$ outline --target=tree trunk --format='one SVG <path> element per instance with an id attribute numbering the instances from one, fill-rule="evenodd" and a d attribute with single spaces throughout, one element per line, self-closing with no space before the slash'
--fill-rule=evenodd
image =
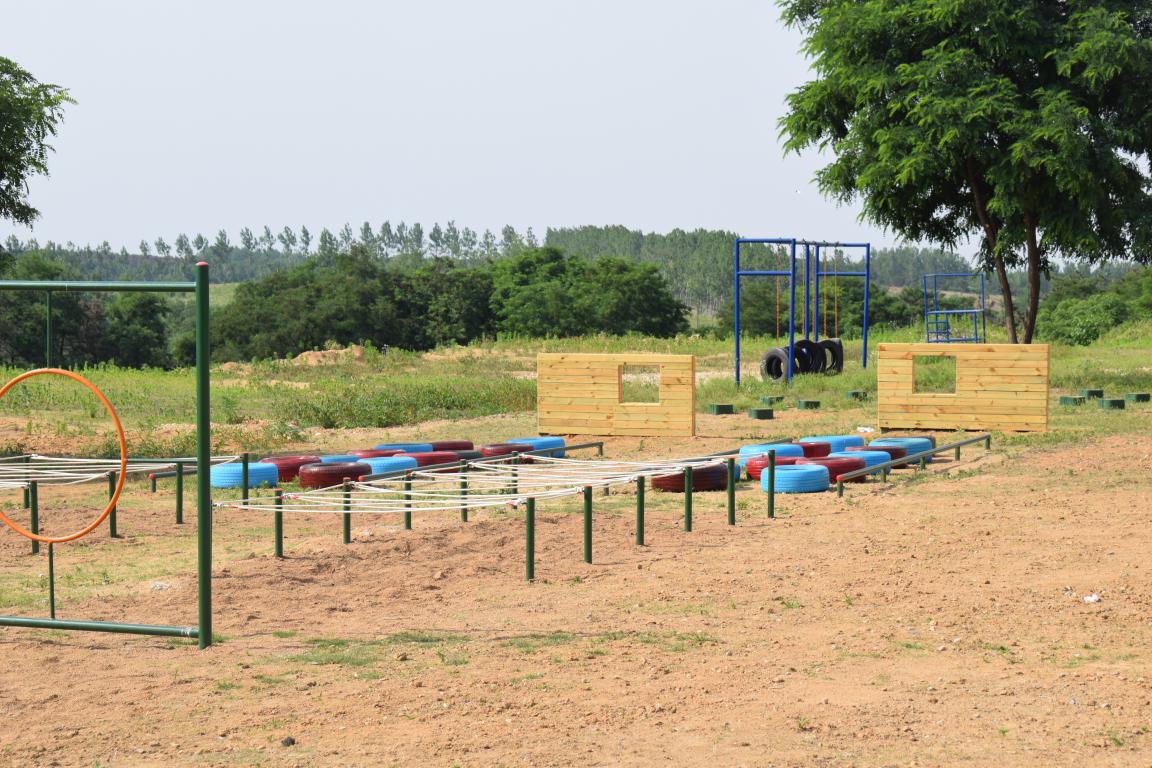
<path id="1" fill-rule="evenodd" d="M 1037 221 L 1035 213 L 1027 212 L 1024 217 L 1027 230 L 1027 261 L 1028 295 L 1027 313 L 1025 319 L 1023 343 L 1028 344 L 1032 342 L 1037 318 L 1040 290 L 1040 284 L 1041 256 L 1037 238 Z"/>
<path id="2" fill-rule="evenodd" d="M 1004 305 L 1005 323 L 1010 343 L 1018 343 L 1016 328 L 1015 315 L 1011 286 L 1008 279 L 1003 259 L 996 249 L 998 234 L 998 229 L 988 214 L 986 204 L 974 163 L 969 159 L 966 163 L 967 179 L 973 195 L 976 212 L 984 232 L 985 240 L 992 258 Z"/>

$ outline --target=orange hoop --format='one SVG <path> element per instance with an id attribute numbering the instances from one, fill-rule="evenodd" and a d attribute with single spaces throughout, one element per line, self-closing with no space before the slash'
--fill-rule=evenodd
<path id="1" fill-rule="evenodd" d="M 31 532 L 10 519 L 0 509 L 0 520 L 15 532 L 32 540 L 48 544 L 64 543 L 78 539 L 92 532 L 105 520 L 116 505 L 124 484 L 127 465 L 127 450 L 125 434 L 122 425 L 114 408 L 102 392 L 86 379 L 79 375 L 63 369 L 46 368 L 29 371 L 12 379 L 0 389 L 0 398 L 4 397 L 16 384 L 33 377 L 43 375 L 59 375 L 79 382 L 92 392 L 101 401 L 112 420 L 116 429 L 120 453 L 120 470 L 114 491 L 106 507 L 97 519 L 81 530 L 70 535 L 61 537 L 50 537 Z"/>

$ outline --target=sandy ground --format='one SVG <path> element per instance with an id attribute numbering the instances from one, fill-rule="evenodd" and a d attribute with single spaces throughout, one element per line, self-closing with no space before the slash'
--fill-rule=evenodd
<path id="1" fill-rule="evenodd" d="M 181 642 L 121 636 L 0 629 L 0 764 L 11 766 L 720 766 L 1149 765 L 1152 718 L 1149 551 L 1152 541 L 1152 459 L 1146 440 L 1110 437 L 1098 442 L 1008 456 L 972 449 L 958 462 L 941 462 L 927 478 L 852 487 L 843 502 L 830 494 L 781 497 L 776 520 L 765 519 L 765 497 L 749 484 L 738 493 L 739 525 L 724 524 L 724 494 L 697 495 L 695 532 L 681 530 L 680 499 L 649 492 L 648 545 L 634 546 L 631 493 L 596 498 L 594 564 L 582 563 L 578 505 L 552 501 L 538 511 L 537 583 L 523 581 L 523 522 L 513 514 L 480 514 L 465 525 L 450 515 L 419 520 L 409 533 L 378 519 L 357 518 L 353 544 L 340 544 L 338 519 L 288 520 L 288 558 L 271 558 L 270 525 L 253 514 L 218 515 L 215 616 L 222 642 L 204 652 Z M 135 485 L 121 511 L 125 540 L 96 539 L 60 554 L 62 616 L 191 624 L 195 617 L 191 532 L 172 525 L 170 489 L 154 497 Z M 0 535 L 0 577 L 36 576 L 46 565 L 8 533 Z M 48 521 L 62 529 L 81 519 L 98 492 L 77 491 Z M 642 451 L 637 441 L 612 440 L 610 456 Z M 134 581 L 123 569 L 144 562 Z"/>

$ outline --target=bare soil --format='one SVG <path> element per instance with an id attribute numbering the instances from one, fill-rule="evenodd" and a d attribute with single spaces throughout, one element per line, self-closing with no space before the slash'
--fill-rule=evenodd
<path id="1" fill-rule="evenodd" d="M 221 509 L 216 525 L 215 618 L 222 641 L 204 652 L 179 640 L 0 629 L 0 764 L 11 766 L 936 766 L 1149 765 L 1152 718 L 1149 551 L 1152 542 L 1152 457 L 1146 440 L 1125 436 L 1056 449 L 986 455 L 976 447 L 920 476 L 904 470 L 889 484 L 854 485 L 842 501 L 830 494 L 779 497 L 776 520 L 765 519 L 765 496 L 749 483 L 738 492 L 739 525 L 724 524 L 724 494 L 697 494 L 694 532 L 681 530 L 681 498 L 649 491 L 647 546 L 633 544 L 633 495 L 596 496 L 594 563 L 582 562 L 579 504 L 551 500 L 538 510 L 537 582 L 523 579 L 523 521 L 515 512 L 481 513 L 465 525 L 451 513 L 417 520 L 415 531 L 398 530 L 393 519 L 356 518 L 352 545 L 340 544 L 338 518 L 288 519 L 286 559 L 272 558 L 270 520 Z M 174 526 L 170 485 L 154 497 L 135 484 L 121 507 L 122 541 L 109 541 L 105 533 L 59 552 L 61 617 L 183 624 L 195 622 L 191 488 L 185 526 Z M 47 565 L 13 534 L 0 532 L 0 584 L 37 580 Z M 67 529 L 92 512 L 100 488 L 55 491 L 47 525 Z M 610 440 L 611 456 L 682 455 L 729 441 Z M 17 612 L 41 616 L 43 605 L 24 605 Z M 14 604 L 14 586 L 0 601 Z"/>

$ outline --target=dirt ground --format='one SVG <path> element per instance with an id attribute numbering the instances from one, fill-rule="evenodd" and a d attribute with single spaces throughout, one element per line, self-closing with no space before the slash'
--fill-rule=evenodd
<path id="1" fill-rule="evenodd" d="M 537 582 L 523 581 L 523 520 L 509 512 L 479 513 L 466 525 L 450 514 L 417 520 L 415 531 L 400 531 L 393 520 L 356 518 L 352 545 L 340 544 L 338 518 L 287 521 L 287 558 L 272 558 L 270 520 L 221 509 L 216 528 L 215 617 L 220 643 L 203 652 L 180 640 L 0 629 L 0 764 L 11 766 L 725 766 L 1148 765 L 1151 761 L 1152 591 L 1146 554 L 1152 544 L 1152 455 L 1145 439 L 1112 437 L 1065 447 L 986 455 L 976 447 L 918 477 L 906 469 L 889 484 L 853 485 L 843 501 L 830 494 L 779 497 L 776 519 L 766 519 L 765 497 L 750 483 L 738 491 L 738 526 L 724 524 L 724 494 L 697 494 L 694 532 L 681 530 L 681 499 L 649 491 L 647 546 L 633 545 L 633 494 L 624 491 L 596 499 L 593 565 L 581 560 L 581 519 L 576 502 L 548 501 L 537 512 Z M 171 521 L 171 490 L 152 496 L 135 484 L 123 504 L 120 542 L 100 534 L 79 548 L 60 552 L 62 617 L 184 624 L 195 622 L 192 519 L 179 530 Z M 13 534 L 1 533 L 0 576 L 41 578 L 46 563 Z M 49 520 L 61 530 L 81 520 L 100 494 L 77 490 Z M 611 440 L 611 457 L 654 452 L 636 440 Z M 684 455 L 687 442 L 660 444 L 658 455 Z M 730 440 L 696 441 L 696 450 L 723 448 Z M 19 612 L 40 616 L 44 606 L 32 603 Z"/>

